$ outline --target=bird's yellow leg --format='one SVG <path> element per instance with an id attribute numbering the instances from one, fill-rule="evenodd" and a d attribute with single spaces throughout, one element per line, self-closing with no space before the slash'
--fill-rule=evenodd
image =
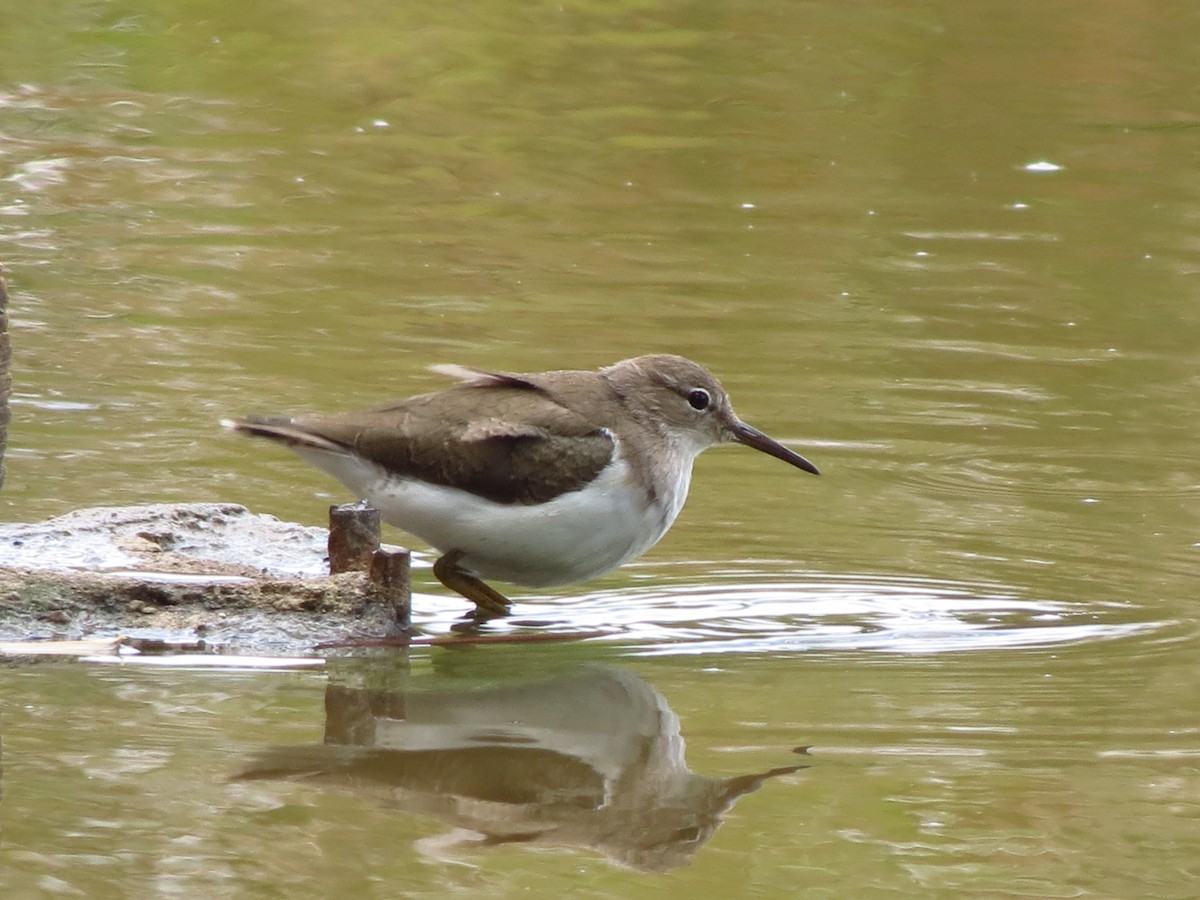
<path id="1" fill-rule="evenodd" d="M 433 565 L 433 573 L 443 585 L 470 600 L 476 604 L 476 615 L 487 618 L 508 614 L 512 602 L 502 594 L 481 580 L 464 572 L 457 565 L 463 555 L 462 550 L 453 550 L 438 559 Z"/>

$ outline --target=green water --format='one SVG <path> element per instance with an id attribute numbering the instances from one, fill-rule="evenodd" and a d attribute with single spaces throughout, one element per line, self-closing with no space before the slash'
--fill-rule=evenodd
<path id="1" fill-rule="evenodd" d="M 1200 307 L 1195 303 L 1200 212 L 1200 15 L 1192 4 L 946 3 L 540 4 L 47 2 L 7 10 L 0 38 L 0 257 L 10 281 L 14 394 L 0 518 L 29 522 L 88 505 L 216 499 L 315 524 L 341 489 L 285 454 L 220 433 L 222 415 L 362 407 L 439 385 L 428 364 L 451 362 L 519 371 L 596 366 L 650 350 L 691 355 L 721 376 L 742 416 L 820 465 L 819 480 L 741 448 L 713 451 L 698 462 L 690 501 L 670 535 L 638 563 L 577 589 L 516 593 L 518 617 L 614 635 L 572 645 L 415 652 L 400 689 L 486 690 L 607 667 L 642 682 L 678 718 L 688 772 L 713 779 L 806 764 L 742 797 L 673 869 L 647 874 L 587 841 L 454 843 L 454 823 L 363 785 L 227 780 L 257 751 L 321 741 L 328 674 L 212 673 L 51 664 L 3 669 L 0 883 L 4 896 L 687 896 L 1192 898 L 1200 894 L 1200 631 L 1195 601 L 1200 562 Z M 464 608 L 418 569 L 415 621 L 443 631 Z"/>

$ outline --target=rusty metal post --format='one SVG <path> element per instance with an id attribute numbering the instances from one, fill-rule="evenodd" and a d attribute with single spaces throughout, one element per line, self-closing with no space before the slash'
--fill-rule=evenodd
<path id="1" fill-rule="evenodd" d="M 368 576 L 379 588 L 385 599 L 391 604 L 393 612 L 392 628 L 395 634 L 402 635 L 408 633 L 411 627 L 411 591 L 410 568 L 411 556 L 409 551 L 402 549 L 386 550 L 381 548 L 376 550 L 372 557 Z"/>
<path id="2" fill-rule="evenodd" d="M 379 511 L 363 502 L 331 506 L 329 512 L 329 527 L 328 550 L 330 574 L 354 571 L 368 571 L 372 564 L 372 555 L 380 545 L 381 519 Z"/>

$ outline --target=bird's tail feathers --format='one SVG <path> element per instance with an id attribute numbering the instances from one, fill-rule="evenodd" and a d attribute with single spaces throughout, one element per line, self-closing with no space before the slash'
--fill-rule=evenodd
<path id="1" fill-rule="evenodd" d="M 286 417 L 249 417 L 241 420 L 222 420 L 221 424 L 226 428 L 236 433 L 265 438 L 296 449 L 309 449 L 345 455 L 349 448 L 344 444 L 308 430 Z"/>

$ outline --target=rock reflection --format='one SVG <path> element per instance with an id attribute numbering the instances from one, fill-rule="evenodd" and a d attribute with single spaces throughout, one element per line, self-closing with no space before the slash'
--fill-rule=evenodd
<path id="1" fill-rule="evenodd" d="M 630 672 L 608 667 L 588 667 L 551 680 L 471 690 L 406 690 L 353 687 L 330 682 L 326 695 L 326 727 L 324 744 L 275 747 L 253 757 L 239 779 L 283 778 L 369 791 L 405 811 L 432 816 L 455 827 L 451 833 L 421 842 L 424 853 L 517 842 L 596 850 L 613 863 L 645 871 L 663 871 L 685 864 L 714 833 L 726 811 L 743 795 L 757 790 L 767 779 L 802 769 L 801 765 L 732 777 L 709 777 L 689 772 L 678 719 L 654 687 Z"/>

